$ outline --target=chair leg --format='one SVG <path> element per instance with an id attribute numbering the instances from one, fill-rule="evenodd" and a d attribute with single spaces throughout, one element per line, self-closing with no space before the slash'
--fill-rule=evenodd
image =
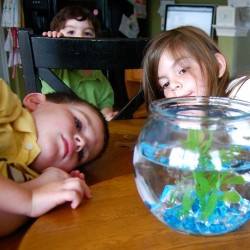
<path id="1" fill-rule="evenodd" d="M 133 114 L 144 102 L 144 96 L 142 88 L 138 91 L 138 92 L 128 103 L 123 109 L 118 112 L 116 116 L 114 116 L 112 120 L 133 119 Z"/>

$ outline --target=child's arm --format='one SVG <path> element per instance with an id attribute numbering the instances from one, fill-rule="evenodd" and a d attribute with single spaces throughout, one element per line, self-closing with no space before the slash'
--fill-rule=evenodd
<path id="1" fill-rule="evenodd" d="M 27 222 L 29 217 L 37 217 L 47 212 L 57 206 L 66 202 L 71 202 L 71 207 L 76 208 L 81 202 L 84 196 L 90 199 L 91 195 L 89 189 L 84 181 L 79 178 L 68 178 L 64 180 L 60 180 L 51 182 L 34 189 L 27 188 L 23 185 L 18 184 L 0 175 L 0 219 L 1 223 L 0 228 L 0 237 L 11 233 Z"/>
<path id="2" fill-rule="evenodd" d="M 23 186 L 8 179 L 0 175 L 0 190 L 2 190 L 0 193 L 0 210 L 16 214 L 25 215 L 29 217 L 37 217 L 47 212 L 58 205 L 62 204 L 68 201 L 71 202 L 71 207 L 76 208 L 80 203 L 85 194 L 89 198 L 85 193 L 85 188 L 83 180 L 76 178 L 70 178 L 63 180 L 51 182 L 49 183 L 34 189 L 33 190 L 27 189 Z"/>

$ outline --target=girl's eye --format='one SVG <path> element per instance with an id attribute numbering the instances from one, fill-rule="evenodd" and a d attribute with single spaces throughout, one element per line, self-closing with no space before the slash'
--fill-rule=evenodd
<path id="1" fill-rule="evenodd" d="M 185 74 L 188 70 L 188 68 L 186 68 L 182 69 L 179 73 L 180 74 Z"/>
<path id="2" fill-rule="evenodd" d="M 81 130 L 82 126 L 82 124 L 80 120 L 75 117 L 74 116 L 75 121 L 75 125 L 78 130 Z"/>
<path id="3" fill-rule="evenodd" d="M 74 31 L 68 31 L 67 34 L 70 35 L 74 35 Z"/>
<path id="4" fill-rule="evenodd" d="M 170 82 L 166 82 L 166 83 L 162 85 L 162 89 L 164 90 L 165 89 L 169 86 Z"/>

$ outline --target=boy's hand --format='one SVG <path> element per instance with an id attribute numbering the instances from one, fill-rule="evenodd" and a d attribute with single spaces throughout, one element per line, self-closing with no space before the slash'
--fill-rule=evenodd
<path id="1" fill-rule="evenodd" d="M 44 36 L 56 38 L 64 37 L 63 33 L 61 32 L 53 31 L 49 31 L 47 32 L 43 32 L 42 35 Z"/>
<path id="2" fill-rule="evenodd" d="M 115 112 L 111 112 L 105 115 L 105 119 L 108 121 L 111 121 L 114 116 L 119 112 L 117 111 Z"/>
<path id="3" fill-rule="evenodd" d="M 69 173 L 71 177 L 77 177 L 83 180 L 84 180 L 85 177 L 83 173 L 82 173 L 78 170 L 73 170 Z"/>
<path id="4" fill-rule="evenodd" d="M 55 181 L 42 186 L 32 191 L 32 199 L 30 213 L 26 216 L 33 217 L 38 217 L 44 214 L 55 207 L 62 204 L 66 202 L 71 202 L 71 207 L 74 209 L 79 205 L 84 197 L 88 198 L 92 198 L 91 192 L 85 181 L 78 178 L 67 178 L 69 179 L 59 181 Z"/>

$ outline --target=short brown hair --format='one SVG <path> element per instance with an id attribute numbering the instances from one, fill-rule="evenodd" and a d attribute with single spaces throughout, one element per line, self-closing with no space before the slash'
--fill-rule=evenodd
<path id="1" fill-rule="evenodd" d="M 65 27 L 67 20 L 74 19 L 78 21 L 82 21 L 89 20 L 92 24 L 93 25 L 96 36 L 99 36 L 100 32 L 100 25 L 99 21 L 94 15 L 91 11 L 81 6 L 73 5 L 69 5 L 60 10 L 53 18 L 51 23 L 50 28 L 52 31 L 56 31 L 58 32 Z"/>

